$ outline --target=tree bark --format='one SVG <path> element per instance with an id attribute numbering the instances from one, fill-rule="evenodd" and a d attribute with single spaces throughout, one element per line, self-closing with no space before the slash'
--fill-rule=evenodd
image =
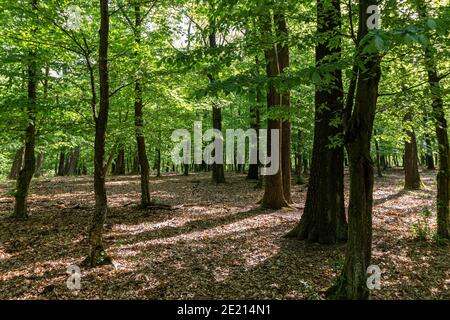
<path id="1" fill-rule="evenodd" d="M 379 178 L 383 177 L 381 166 L 381 158 L 379 144 L 377 139 L 375 139 L 376 158 L 377 174 L 377 175 Z"/>
<path id="2" fill-rule="evenodd" d="M 251 128 L 256 131 L 257 135 L 257 143 L 256 141 L 257 154 L 259 155 L 259 144 L 258 137 L 259 139 L 260 119 L 260 112 L 259 110 L 262 100 L 260 88 L 255 88 L 255 93 L 256 104 L 252 104 L 250 110 L 251 116 L 252 114 Z M 259 180 L 259 156 L 258 160 L 256 164 L 249 164 L 249 167 L 247 175 L 248 180 Z M 259 68 L 259 63 L 257 58 L 256 61 L 256 67 Z"/>
<path id="3" fill-rule="evenodd" d="M 293 203 L 291 195 L 291 172 L 292 168 L 291 163 L 291 123 L 289 118 L 290 100 L 290 91 L 288 90 L 281 94 L 280 106 L 286 110 L 287 114 L 287 119 L 282 120 L 281 147 L 281 161 L 282 171 L 283 189 L 284 197 L 288 204 L 292 204 Z M 283 74 L 290 64 L 289 48 L 288 43 L 288 29 L 285 15 L 281 12 L 274 13 L 275 30 L 278 41 L 277 46 L 277 57 L 280 74 Z"/>
<path id="4" fill-rule="evenodd" d="M 35 155 L 36 123 L 36 112 L 38 75 L 37 56 L 35 49 L 30 49 L 28 56 L 28 61 L 27 74 L 28 80 L 27 93 L 27 112 L 28 122 L 25 134 L 25 140 L 24 163 L 22 168 L 19 172 L 17 180 L 15 198 L 15 205 L 12 217 L 15 219 L 23 220 L 28 218 L 27 201 L 30 183 L 35 171 L 36 162 Z M 37 10 L 37 0 L 32 0 L 31 4 L 33 12 Z"/>
<path id="5" fill-rule="evenodd" d="M 156 176 L 159 177 L 161 176 L 161 152 L 159 148 L 157 148 L 156 151 L 156 158 L 155 165 L 157 173 Z"/>
<path id="6" fill-rule="evenodd" d="M 366 273 L 371 260 L 372 230 L 373 184 L 374 180 L 373 171 L 373 162 L 370 155 L 372 133 L 378 94 L 378 86 L 381 75 L 380 56 L 375 53 L 364 53 L 361 39 L 369 32 L 366 23 L 368 17 L 367 8 L 371 5 L 377 5 L 376 0 L 359 0 L 359 23 L 357 53 L 356 57 L 359 67 L 359 74 L 354 107 L 345 130 L 344 139 L 349 159 L 350 181 L 350 193 L 348 213 L 349 222 L 348 229 L 348 241 L 345 260 L 342 272 L 335 285 L 327 291 L 328 296 L 335 299 L 368 299 L 369 294 Z"/>
<path id="7" fill-rule="evenodd" d="M 404 164 L 405 178 L 404 189 L 409 190 L 417 190 L 421 188 L 421 183 L 419 171 L 418 160 L 418 155 L 416 137 L 414 130 L 410 129 L 406 129 L 407 139 L 405 139 L 404 156 Z M 404 118 L 404 122 L 412 122 L 412 114 L 408 111 Z"/>
<path id="8" fill-rule="evenodd" d="M 281 162 L 278 170 L 274 175 L 265 175 L 265 180 L 264 193 L 261 206 L 273 209 L 278 209 L 289 206 L 284 196 L 283 185 L 282 165 Z M 281 94 L 277 91 L 272 82 L 274 78 L 280 75 L 280 70 L 277 57 L 277 49 L 275 44 L 274 44 L 264 50 L 266 65 L 266 74 L 269 80 L 267 96 L 267 105 L 269 112 L 281 106 Z M 279 153 L 279 158 L 281 161 L 282 129 L 282 123 L 280 119 L 269 117 L 267 121 L 267 153 L 269 157 L 272 157 L 271 148 L 273 141 L 271 141 L 271 130 L 278 130 L 279 134 L 279 139 L 278 144 L 280 147 L 274 151 Z M 265 14 L 262 18 L 262 23 L 263 37 L 265 36 L 270 39 L 272 36 L 272 18 L 270 14 Z"/>
<path id="9" fill-rule="evenodd" d="M 58 176 L 64 176 L 65 174 L 65 152 L 63 151 L 61 151 L 59 157 L 59 161 L 57 173 Z"/>
<path id="10" fill-rule="evenodd" d="M 22 145 L 16 152 L 11 168 L 10 172 L 8 176 L 8 179 L 13 180 L 17 179 L 19 175 L 19 173 L 22 167 L 23 163 L 24 152 L 24 148 Z"/>
<path id="11" fill-rule="evenodd" d="M 225 183 L 224 167 L 223 163 L 212 163 L 212 178 L 213 182 L 218 183 Z M 222 117 L 221 108 L 216 107 L 213 103 L 212 112 L 212 123 L 213 129 L 221 131 L 222 129 Z M 215 29 L 214 23 L 210 22 L 210 27 L 212 31 L 209 37 L 209 42 L 210 48 L 217 48 Z M 214 82 L 215 80 L 214 76 L 211 74 L 208 75 L 210 82 Z"/>
<path id="12" fill-rule="evenodd" d="M 44 153 L 41 151 L 40 151 L 36 160 L 36 168 L 34 176 L 37 178 L 41 176 L 42 174 L 42 170 L 44 159 Z"/>
<path id="13" fill-rule="evenodd" d="M 125 173 L 125 148 L 122 144 L 121 146 L 120 144 L 116 160 L 113 174 L 116 175 L 124 175 Z"/>
<path id="14" fill-rule="evenodd" d="M 138 158 L 140 170 L 141 196 L 141 207 L 147 207 L 151 205 L 151 200 L 149 184 L 150 168 L 146 151 L 145 137 L 143 130 L 144 129 L 143 112 L 142 87 L 140 79 L 138 77 L 135 84 L 135 126 L 138 154 Z M 142 21 L 140 9 L 140 5 L 137 2 L 134 7 L 135 11 L 135 41 L 138 48 L 139 48 L 141 41 L 141 33 Z M 139 52 L 135 51 L 136 66 L 139 67 Z"/>
<path id="15" fill-rule="evenodd" d="M 431 43 L 425 47 L 425 66 L 427 71 L 429 84 L 432 97 L 432 110 L 435 126 L 436 135 L 438 144 L 439 165 L 437 177 L 437 235 L 441 238 L 446 239 L 450 239 L 450 150 L 448 135 L 448 127 L 444 107 L 443 95 L 440 82 L 441 79 L 438 74 L 436 59 L 436 50 Z M 420 0 L 416 2 L 419 15 L 423 20 L 427 17 L 427 6 L 425 1 Z"/>
<path id="16" fill-rule="evenodd" d="M 108 71 L 109 17 L 108 0 L 100 0 L 100 20 L 99 43 L 99 69 L 100 91 L 100 100 L 98 114 L 96 118 L 94 113 L 95 125 L 94 176 L 95 209 L 89 234 L 89 254 L 85 261 L 88 266 L 92 267 L 112 262 L 111 258 L 107 256 L 102 244 L 103 230 L 107 212 L 107 196 L 105 183 L 106 167 L 104 163 L 105 147 L 105 142 L 109 109 L 109 78 Z"/>
<path id="17" fill-rule="evenodd" d="M 431 144 L 431 140 L 428 134 L 425 136 L 426 152 L 426 161 L 427 169 L 430 170 L 435 170 L 435 166 L 434 161 L 432 148 Z"/>
<path id="18" fill-rule="evenodd" d="M 330 146 L 332 140 L 342 139 L 343 129 L 341 123 L 343 115 L 343 93 L 342 74 L 341 70 L 334 70 L 332 74 L 334 81 L 329 88 L 316 88 L 315 101 L 315 122 L 313 151 L 308 189 L 304 212 L 299 223 L 287 236 L 324 244 L 329 244 L 347 240 L 347 225 L 345 216 L 344 197 L 344 186 L 343 182 L 344 174 L 343 160 L 344 156 L 342 143 L 335 146 Z M 317 7 L 317 17 L 318 33 L 327 37 L 316 45 L 316 65 L 320 67 L 340 59 L 341 51 L 340 45 L 333 47 L 331 43 L 341 29 L 340 14 L 340 0 L 333 0 L 328 7 L 325 0 L 318 0 Z"/>

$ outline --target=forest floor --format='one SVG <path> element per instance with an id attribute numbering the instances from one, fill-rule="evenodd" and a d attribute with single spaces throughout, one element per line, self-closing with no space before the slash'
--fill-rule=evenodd
<path id="1" fill-rule="evenodd" d="M 300 218 L 306 194 L 306 186 L 293 186 L 293 193 L 296 209 L 273 211 L 260 209 L 257 204 L 263 191 L 254 189 L 255 182 L 246 181 L 243 175 L 226 173 L 227 184 L 213 185 L 207 172 L 185 177 L 173 174 L 151 179 L 152 196 L 159 202 L 172 205 L 174 210 L 139 210 L 136 206 L 139 199 L 139 176 L 108 177 L 109 209 L 104 239 L 107 250 L 115 264 L 92 269 L 81 269 L 81 289 L 73 292 L 67 288 L 67 266 L 81 263 L 87 252 L 88 246 L 86 236 L 94 204 L 93 181 L 92 177 L 42 178 L 32 181 L 30 201 L 30 218 L 24 222 L 14 222 L 8 218 L 14 206 L 10 195 L 13 182 L 0 182 L 0 299 L 316 299 L 321 297 L 316 293 L 331 285 L 343 263 L 345 245 L 322 246 L 281 237 L 292 228 Z M 435 171 L 421 172 L 425 189 L 418 191 L 403 191 L 403 171 L 390 169 L 382 178 L 376 178 L 375 193 L 373 248 L 373 263 L 381 268 L 381 289 L 372 291 L 372 299 L 450 299 L 450 253 L 448 245 L 439 246 L 431 241 L 420 241 L 414 238 L 410 228 L 421 219 L 420 212 L 427 206 L 433 213 L 429 222 L 431 228 L 435 228 Z"/>

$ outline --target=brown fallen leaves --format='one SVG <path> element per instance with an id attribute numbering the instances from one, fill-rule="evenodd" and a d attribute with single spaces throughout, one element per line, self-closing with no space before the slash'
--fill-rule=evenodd
<path id="1" fill-rule="evenodd" d="M 30 199 L 30 219 L 24 222 L 12 222 L 8 217 L 13 207 L 13 199 L 7 195 L 12 182 L 0 182 L 0 299 L 266 299 L 318 299 L 318 292 L 332 283 L 342 265 L 346 245 L 322 246 L 281 238 L 298 222 L 304 202 L 306 187 L 293 186 L 293 197 L 298 209 L 291 211 L 270 211 L 260 209 L 256 203 L 262 196 L 261 191 L 254 189 L 254 183 L 245 180 L 245 176 L 227 173 L 227 183 L 220 185 L 211 184 L 209 174 L 201 173 L 188 176 L 169 175 L 151 180 L 152 197 L 159 202 L 171 205 L 171 209 L 139 210 L 136 205 L 139 199 L 139 177 L 133 176 L 108 178 L 109 211 L 105 233 L 105 247 L 114 260 L 113 265 L 81 270 L 81 289 L 73 292 L 66 287 L 67 267 L 81 262 L 87 251 L 86 235 L 94 203 L 91 177 L 41 179 L 33 181 Z M 434 199 L 435 193 L 434 172 L 422 172 L 422 178 L 427 186 L 427 190 L 402 192 L 402 171 L 395 170 L 376 180 L 374 226 L 373 264 L 379 265 L 382 271 L 381 290 L 372 292 L 373 299 L 450 299 L 450 255 L 448 246 L 439 247 L 431 243 L 414 240 L 409 228 L 419 219 L 419 213 L 425 206 L 435 211 Z"/>

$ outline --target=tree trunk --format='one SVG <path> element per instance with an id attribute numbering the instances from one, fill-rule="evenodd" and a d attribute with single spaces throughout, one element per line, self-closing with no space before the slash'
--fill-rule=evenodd
<path id="1" fill-rule="evenodd" d="M 427 169 L 430 170 L 435 170 L 435 167 L 433 155 L 431 143 L 431 140 L 428 134 L 425 135 L 426 153 L 426 161 Z"/>
<path id="2" fill-rule="evenodd" d="M 124 175 L 125 173 L 125 147 L 122 145 L 119 146 L 118 154 L 116 160 L 113 174 L 116 175 Z"/>
<path id="3" fill-rule="evenodd" d="M 225 181 L 224 168 L 223 161 L 220 163 L 212 163 L 212 178 L 213 182 L 218 183 L 224 183 Z M 222 117 L 221 108 L 216 107 L 213 103 L 212 112 L 212 123 L 213 129 L 221 131 L 222 129 Z M 209 23 L 212 31 L 209 36 L 209 40 L 210 48 L 217 48 L 215 29 L 214 23 Z M 214 76 L 211 74 L 208 75 L 210 82 L 214 82 L 215 80 Z"/>
<path id="4" fill-rule="evenodd" d="M 421 186 L 421 182 L 419 173 L 418 162 L 418 154 L 417 149 L 416 136 L 414 130 L 410 130 L 406 129 L 406 133 L 408 137 L 405 141 L 404 154 L 404 164 L 405 178 L 404 189 L 409 190 L 418 190 Z M 412 116 L 409 111 L 404 118 L 404 122 L 412 122 Z"/>
<path id="5" fill-rule="evenodd" d="M 94 162 L 94 182 L 95 204 L 95 209 L 89 234 L 89 255 L 86 259 L 85 263 L 89 266 L 93 267 L 111 262 L 111 258 L 107 256 L 102 243 L 103 230 L 108 208 L 107 207 L 107 196 L 105 184 L 106 167 L 104 163 L 105 143 L 109 109 L 109 86 L 108 61 L 109 14 L 108 5 L 108 0 L 100 0 L 99 62 L 100 98 L 98 117 L 94 113 L 95 125 L 95 139 Z"/>
<path id="6" fill-rule="evenodd" d="M 331 73 L 335 80 L 329 88 L 321 89 L 317 88 L 315 96 L 315 124 L 312 162 L 307 195 L 304 212 L 299 223 L 287 236 L 325 244 L 329 244 L 347 240 L 347 228 L 344 203 L 344 186 L 343 182 L 344 174 L 343 160 L 344 156 L 342 144 L 330 148 L 330 142 L 342 137 L 343 129 L 341 125 L 333 125 L 336 119 L 342 119 L 343 107 L 343 94 L 342 73 L 339 69 Z M 318 0 L 317 17 L 318 33 L 328 35 L 326 39 L 316 45 L 316 62 L 318 67 L 324 64 L 329 64 L 332 59 L 336 60 L 340 59 L 341 50 L 339 46 L 332 47 L 330 42 L 334 41 L 335 34 L 340 32 L 340 0 L 332 0 L 332 6 L 327 6 L 323 0 Z"/>
<path id="7" fill-rule="evenodd" d="M 57 173 L 58 176 L 64 176 L 65 172 L 65 152 L 63 151 L 61 151 L 59 157 L 59 161 Z"/>
<path id="8" fill-rule="evenodd" d="M 444 106 L 443 95 L 440 83 L 441 78 L 438 75 L 436 59 L 436 50 L 430 43 L 425 49 L 425 64 L 428 75 L 428 80 L 431 91 L 432 99 L 432 108 L 438 147 L 439 165 L 437 177 L 437 235 L 441 238 L 446 239 L 450 239 L 450 208 L 449 204 L 450 198 L 450 148 L 448 136 L 448 126 Z M 427 8 L 424 1 L 418 1 L 418 13 L 421 18 L 427 17 Z"/>
<path id="9" fill-rule="evenodd" d="M 262 101 L 261 91 L 259 86 L 254 88 L 255 92 L 254 98 L 256 102 L 251 104 L 250 113 L 252 117 L 251 124 L 251 128 L 256 131 L 257 138 L 256 145 L 256 151 L 258 156 L 257 163 L 250 163 L 247 175 L 247 180 L 259 180 L 259 140 L 260 118 L 260 108 Z M 259 60 L 256 56 L 255 62 L 257 70 L 259 70 Z M 259 71 L 256 72 L 259 74 Z"/>
<path id="10" fill-rule="evenodd" d="M 156 151 L 156 158 L 155 165 L 157 173 L 156 176 L 159 177 L 161 176 L 161 152 L 159 148 L 157 148 Z"/>
<path id="11" fill-rule="evenodd" d="M 291 125 L 289 117 L 290 101 L 290 91 L 288 90 L 281 94 L 280 106 L 285 109 L 288 114 L 287 120 L 282 120 L 281 147 L 281 161 L 282 171 L 283 189 L 284 197 L 288 204 L 293 203 L 291 195 L 291 172 L 292 168 L 291 163 Z M 274 14 L 275 30 L 278 41 L 277 48 L 277 58 L 279 66 L 280 75 L 284 73 L 285 69 L 289 67 L 290 61 L 288 41 L 288 30 L 286 20 L 284 13 L 278 12 Z"/>
<path id="12" fill-rule="evenodd" d="M 34 176 L 38 178 L 39 177 L 42 175 L 42 170 L 44 159 L 44 153 L 41 151 L 40 151 L 36 160 L 36 168 Z"/>
<path id="13" fill-rule="evenodd" d="M 346 126 L 344 138 L 349 159 L 350 181 L 350 193 L 348 213 L 349 222 L 348 229 L 348 241 L 345 260 L 342 272 L 335 285 L 326 292 L 331 297 L 337 299 L 368 299 L 369 294 L 366 273 L 371 261 L 372 231 L 373 183 L 373 165 L 370 154 L 371 140 L 377 100 L 379 80 L 381 76 L 380 59 L 379 55 L 374 53 L 364 53 L 361 39 L 369 32 L 366 23 L 368 17 L 367 8 L 371 5 L 376 5 L 376 0 L 359 0 L 359 18 L 358 43 L 356 59 L 359 67 L 359 74 L 354 107 Z"/>
<path id="14" fill-rule="evenodd" d="M 36 122 L 36 108 L 38 76 L 37 55 L 35 49 L 30 49 L 28 56 L 28 63 L 27 74 L 28 80 L 27 93 L 27 112 L 28 122 L 25 134 L 25 140 L 24 163 L 22 168 L 19 172 L 17 180 L 15 198 L 15 205 L 13 214 L 13 218 L 18 219 L 25 219 L 28 217 L 27 206 L 27 200 L 30 183 L 35 171 L 35 167 L 36 163 L 35 154 Z M 37 0 L 32 0 L 32 9 L 33 11 L 37 10 Z"/>
<path id="15" fill-rule="evenodd" d="M 13 180 L 18 178 L 20 170 L 22 169 L 24 153 L 24 148 L 22 145 L 16 152 L 11 168 L 10 172 L 8 176 L 8 179 Z"/>
<path id="16" fill-rule="evenodd" d="M 265 175 L 265 180 L 264 193 L 262 201 L 262 206 L 274 209 L 278 209 L 289 206 L 284 196 L 283 185 L 282 165 L 280 164 L 278 170 L 274 175 Z M 277 49 L 275 44 L 268 48 L 265 49 L 266 73 L 269 80 L 272 80 L 280 74 L 279 64 L 277 58 Z M 267 127 L 267 153 L 269 157 L 273 157 L 271 147 L 274 142 L 271 138 L 271 131 L 276 129 L 279 133 L 279 139 L 278 144 L 279 148 L 274 151 L 279 153 L 277 158 L 281 160 L 282 131 L 282 125 L 281 120 L 269 117 Z M 267 104 L 269 112 L 281 106 L 281 94 L 277 92 L 273 84 L 269 82 L 269 86 L 267 94 Z M 272 38 L 272 18 L 269 14 L 265 14 L 262 18 L 262 23 L 263 37 Z"/>
<path id="17" fill-rule="evenodd" d="M 298 131 L 296 147 L 295 148 L 295 165 L 296 183 L 300 185 L 305 183 L 304 182 L 303 178 L 302 153 L 302 131 L 299 129 Z"/>
<path id="18" fill-rule="evenodd" d="M 383 177 L 382 173 L 381 164 L 381 158 L 379 144 L 377 139 L 375 139 L 376 158 L 377 174 L 377 175 L 379 178 Z"/>
<path id="19" fill-rule="evenodd" d="M 138 78 L 135 85 L 135 126 L 138 154 L 138 158 L 140 170 L 141 196 L 141 207 L 147 207 L 151 205 L 151 201 L 149 185 L 150 168 L 146 151 L 145 137 L 143 132 L 144 126 L 143 115 L 143 111 L 142 88 L 140 79 Z M 140 5 L 136 2 L 135 7 L 135 40 L 137 47 L 139 48 L 141 41 L 142 21 L 140 9 Z M 140 64 L 139 53 L 138 49 L 135 52 L 136 65 L 139 69 Z"/>

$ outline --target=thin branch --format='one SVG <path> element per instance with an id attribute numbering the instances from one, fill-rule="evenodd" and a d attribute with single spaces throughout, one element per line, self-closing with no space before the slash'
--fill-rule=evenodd
<path id="1" fill-rule="evenodd" d="M 403 94 L 407 91 L 408 91 L 421 86 L 428 83 L 428 79 L 427 81 L 425 81 L 415 85 L 408 88 L 402 89 L 402 91 L 390 93 L 379 93 L 378 95 L 379 97 L 384 96 L 393 96 Z"/>
<path id="2" fill-rule="evenodd" d="M 135 83 L 136 81 L 137 80 L 133 80 L 132 82 L 124 84 L 120 86 L 110 93 L 109 98 L 110 96 L 110 98 L 121 90 Z"/>

